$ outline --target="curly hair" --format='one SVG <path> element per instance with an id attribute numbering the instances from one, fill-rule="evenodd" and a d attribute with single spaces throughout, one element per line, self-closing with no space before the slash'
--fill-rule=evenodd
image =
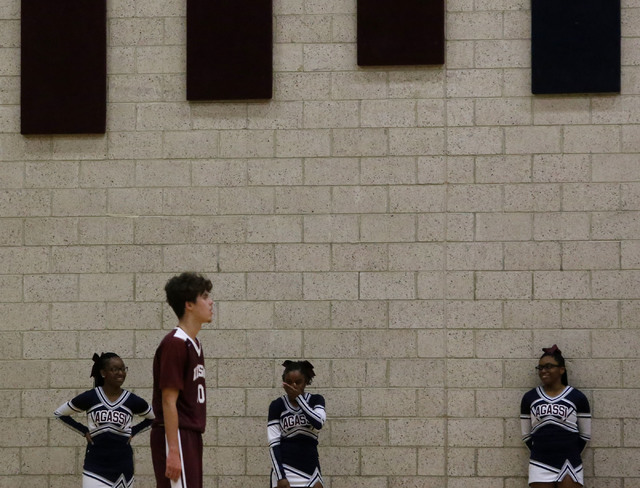
<path id="1" fill-rule="evenodd" d="M 165 286 L 166 300 L 177 316 L 180 320 L 184 315 L 186 306 L 186 302 L 194 303 L 200 295 L 206 292 L 210 292 L 212 288 L 212 282 L 200 274 L 192 272 L 185 272 L 168 280 Z"/>

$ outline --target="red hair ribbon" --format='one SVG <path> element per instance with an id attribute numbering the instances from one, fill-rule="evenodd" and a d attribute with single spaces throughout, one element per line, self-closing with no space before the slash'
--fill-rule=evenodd
<path id="1" fill-rule="evenodd" d="M 548 348 L 542 348 L 542 349 L 545 354 L 552 355 L 557 354 L 562 354 L 556 344 L 555 343 L 552 347 Z"/>

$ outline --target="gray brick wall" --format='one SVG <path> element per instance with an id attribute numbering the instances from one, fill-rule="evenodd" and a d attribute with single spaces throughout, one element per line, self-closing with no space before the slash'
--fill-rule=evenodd
<path id="1" fill-rule="evenodd" d="M 0 0 L 0 452 L 0 488 L 65 487 L 80 484 L 83 440 L 51 419 L 55 407 L 91 385 L 88 377 L 92 352 L 115 350 L 131 367 L 126 386 L 150 400 L 151 360 L 158 341 L 176 321 L 163 301 L 162 285 L 170 275 L 190 268 L 204 272 L 214 280 L 215 321 L 201 333 L 207 356 L 210 413 L 205 441 L 205 486 L 212 488 L 264 487 L 267 482 L 266 411 L 278 388 L 282 359 L 304 357 L 314 361 L 318 375 L 311 390 L 325 394 L 330 419 L 321 436 L 321 458 L 328 488 L 525 488 L 527 453 L 520 440 L 518 410 L 521 395 L 538 382 L 533 370 L 541 347 L 557 342 L 568 357 L 570 383 L 586 392 L 594 407 L 593 440 L 585 455 L 587 487 L 639 488 L 640 307 L 640 1 L 623 0 L 622 93 L 616 96 L 530 96 L 530 0 L 447 0 L 447 64 L 443 67 L 357 68 L 355 0 L 274 0 L 274 99 L 269 102 L 186 103 L 185 98 L 185 6 L 183 0 L 109 0 L 108 5 L 108 122 L 105 136 L 24 136 L 19 135 L 20 0 Z M 138 487 L 154 487 L 147 435 L 134 440 Z"/>

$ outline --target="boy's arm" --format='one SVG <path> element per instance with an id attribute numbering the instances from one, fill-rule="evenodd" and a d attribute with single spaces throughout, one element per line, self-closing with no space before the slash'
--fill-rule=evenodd
<path id="1" fill-rule="evenodd" d="M 166 465 L 165 476 L 170 479 L 176 481 L 179 479 L 182 469 L 182 465 L 180 455 L 178 432 L 179 425 L 177 407 L 177 401 L 179 393 L 179 389 L 170 388 L 166 388 L 162 390 L 163 419 L 168 449 L 166 460 Z"/>

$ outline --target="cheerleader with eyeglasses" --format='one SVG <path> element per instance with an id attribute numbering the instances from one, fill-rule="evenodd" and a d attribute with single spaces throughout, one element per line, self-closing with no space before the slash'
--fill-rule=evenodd
<path id="1" fill-rule="evenodd" d="M 591 416 L 589 402 L 582 392 L 568 385 L 565 360 L 557 346 L 553 344 L 552 348 L 543 348 L 544 353 L 535 368 L 541 381 L 541 385 L 527 392 L 522 398 L 520 415 L 523 440 L 530 451 L 529 474 L 529 485 L 533 488 L 578 488 L 584 485 L 583 463 L 580 456 L 591 436 Z"/>
<path id="2" fill-rule="evenodd" d="M 127 368 L 121 358 L 115 353 L 104 353 L 99 356 L 94 353 L 91 375 L 94 379 L 95 388 L 84 392 L 59 407 L 54 414 L 64 424 L 85 437 L 87 442 L 83 470 L 82 488 L 132 488 L 134 481 L 134 467 L 133 452 L 130 442 L 132 437 L 150 428 L 154 416 L 152 408 L 144 399 L 122 388 L 127 374 Z M 87 426 L 71 417 L 71 415 L 86 412 Z M 145 419 L 134 425 L 133 420 L 134 415 L 141 416 Z"/>

